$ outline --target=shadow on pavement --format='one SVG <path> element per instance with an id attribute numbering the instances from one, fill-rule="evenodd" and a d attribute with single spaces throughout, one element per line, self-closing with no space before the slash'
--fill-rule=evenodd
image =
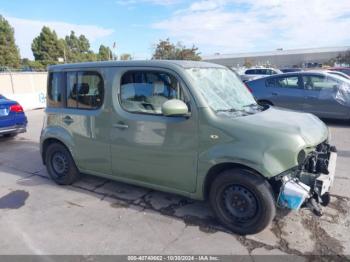
<path id="1" fill-rule="evenodd" d="M 219 231 L 232 233 L 218 223 L 215 218 L 208 203 L 194 200 L 181 196 L 148 189 L 89 175 L 84 175 L 81 179 L 72 185 L 63 187 L 66 189 L 91 194 L 104 201 L 109 201 L 112 208 L 133 208 L 137 210 L 157 212 L 163 215 L 183 220 L 186 225 L 198 226 L 204 232 L 214 232 Z M 18 171 L 10 174 L 20 176 L 16 183 L 23 187 L 32 187 L 46 184 L 59 187 L 47 176 L 46 167 L 42 164 L 39 152 L 39 144 L 35 142 L 19 137 L 13 139 L 0 139 L 0 143 L 6 143 L 6 150 L 0 153 L 0 171 L 4 167 L 8 170 Z M 280 212 L 278 217 L 283 217 L 284 212 Z M 37 179 L 38 176 L 43 179 Z"/>

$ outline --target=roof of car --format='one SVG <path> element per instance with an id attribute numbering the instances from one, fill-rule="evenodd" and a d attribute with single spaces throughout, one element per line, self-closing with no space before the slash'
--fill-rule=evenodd
<path id="1" fill-rule="evenodd" d="M 284 75 L 282 76 L 297 75 L 303 75 L 307 74 L 320 75 L 327 75 L 327 72 L 322 71 L 310 70 L 308 71 L 302 71 L 290 72 L 281 74 L 273 75 L 274 76 L 279 76 Z"/>
<path id="2" fill-rule="evenodd" d="M 56 71 L 67 69 L 77 68 L 98 67 L 174 67 L 191 68 L 195 67 L 200 68 L 216 67 L 217 68 L 225 68 L 225 67 L 217 64 L 206 62 L 197 61 L 183 60 L 131 60 L 127 61 L 105 61 L 93 62 L 77 63 L 67 64 L 53 65 L 48 67 L 49 71 Z"/>
<path id="3" fill-rule="evenodd" d="M 252 67 L 245 70 L 252 70 L 261 69 L 265 69 L 278 70 L 278 69 L 270 67 L 264 68 L 266 67 Z"/>
<path id="4" fill-rule="evenodd" d="M 332 67 L 327 69 L 332 70 L 336 70 L 339 69 L 337 70 L 342 69 L 350 69 L 350 67 Z"/>

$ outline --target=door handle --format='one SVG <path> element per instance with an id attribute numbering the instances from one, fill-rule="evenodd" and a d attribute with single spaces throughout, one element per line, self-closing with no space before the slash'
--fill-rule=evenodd
<path id="1" fill-rule="evenodd" d="M 70 124 L 74 122 L 74 121 L 70 116 L 66 116 L 63 118 L 63 122 L 69 125 Z"/>
<path id="2" fill-rule="evenodd" d="M 129 126 L 121 122 L 120 123 L 114 124 L 113 125 L 114 128 L 123 129 L 127 129 Z"/>
<path id="3" fill-rule="evenodd" d="M 277 96 L 279 94 L 275 92 L 272 93 L 273 96 Z"/>

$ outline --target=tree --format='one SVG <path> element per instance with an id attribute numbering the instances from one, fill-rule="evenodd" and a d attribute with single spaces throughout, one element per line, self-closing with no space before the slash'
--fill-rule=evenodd
<path id="1" fill-rule="evenodd" d="M 110 48 L 106 46 L 102 45 L 100 45 L 99 51 L 97 57 L 99 61 L 104 61 L 109 60 L 111 59 L 111 55 L 112 53 Z"/>
<path id="2" fill-rule="evenodd" d="M 20 62 L 20 56 L 18 48 L 15 43 L 14 30 L 3 16 L 0 15 L 0 66 L 6 66 L 16 68 L 19 66 Z"/>
<path id="3" fill-rule="evenodd" d="M 27 71 L 36 70 L 45 70 L 46 68 L 46 66 L 39 61 L 32 61 L 26 58 L 25 58 L 21 60 L 21 66 L 23 70 L 29 70 Z"/>
<path id="4" fill-rule="evenodd" d="M 191 48 L 188 48 L 180 43 L 178 43 L 176 47 L 176 59 L 183 60 L 190 60 L 197 61 L 201 60 L 201 58 L 198 52 L 198 48 L 193 45 L 192 46 Z"/>
<path id="5" fill-rule="evenodd" d="M 155 49 L 152 59 L 163 59 L 172 60 L 176 59 L 176 55 L 175 54 L 176 50 L 175 45 L 170 42 L 169 38 L 165 40 L 160 40 Z"/>
<path id="6" fill-rule="evenodd" d="M 65 47 L 66 58 L 67 62 L 78 62 L 91 61 L 95 61 L 97 60 L 97 56 L 94 52 L 90 50 L 90 45 L 89 41 L 84 35 L 80 35 L 79 37 L 76 36 L 74 31 L 71 31 L 70 35 L 65 37 Z"/>
<path id="7" fill-rule="evenodd" d="M 252 61 L 250 59 L 246 58 L 245 57 L 243 66 L 247 68 L 253 67 L 252 66 Z"/>
<path id="8" fill-rule="evenodd" d="M 120 55 L 120 60 L 132 60 L 132 56 L 130 54 L 126 53 Z"/>
<path id="9" fill-rule="evenodd" d="M 39 36 L 34 39 L 31 46 L 35 60 L 38 61 L 44 65 L 53 64 L 58 63 L 58 58 L 64 58 L 64 43 L 60 40 L 59 40 L 55 31 L 51 31 L 49 27 L 44 26 Z"/>
<path id="10" fill-rule="evenodd" d="M 154 52 L 152 59 L 157 59 L 178 60 L 201 60 L 200 53 L 198 52 L 198 48 L 193 45 L 190 49 L 180 43 L 174 44 L 170 42 L 169 38 L 165 40 L 160 40 L 155 49 Z"/>

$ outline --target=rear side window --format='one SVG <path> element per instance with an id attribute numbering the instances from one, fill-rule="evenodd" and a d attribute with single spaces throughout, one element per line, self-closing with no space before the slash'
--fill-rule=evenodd
<path id="1" fill-rule="evenodd" d="M 120 96 L 121 104 L 124 110 L 134 113 L 151 114 L 160 115 L 162 114 L 161 110 L 162 104 L 171 99 L 178 99 L 187 102 L 180 84 L 176 77 L 165 72 L 151 71 L 131 71 L 124 74 L 121 79 Z"/>
<path id="2" fill-rule="evenodd" d="M 62 107 L 62 93 L 64 85 L 63 84 L 63 73 L 54 72 L 49 74 L 48 86 L 47 95 L 47 106 L 56 108 L 58 107 Z"/>
<path id="3" fill-rule="evenodd" d="M 104 93 L 104 84 L 102 76 L 98 72 L 87 71 L 85 72 L 67 72 L 67 108 L 90 109 L 97 109 L 101 107 L 103 103 Z"/>
<path id="4" fill-rule="evenodd" d="M 286 77 L 280 77 L 276 78 L 275 87 L 282 88 L 287 88 L 300 89 L 301 87 L 301 85 L 299 83 L 299 77 L 297 76 L 290 76 Z"/>

